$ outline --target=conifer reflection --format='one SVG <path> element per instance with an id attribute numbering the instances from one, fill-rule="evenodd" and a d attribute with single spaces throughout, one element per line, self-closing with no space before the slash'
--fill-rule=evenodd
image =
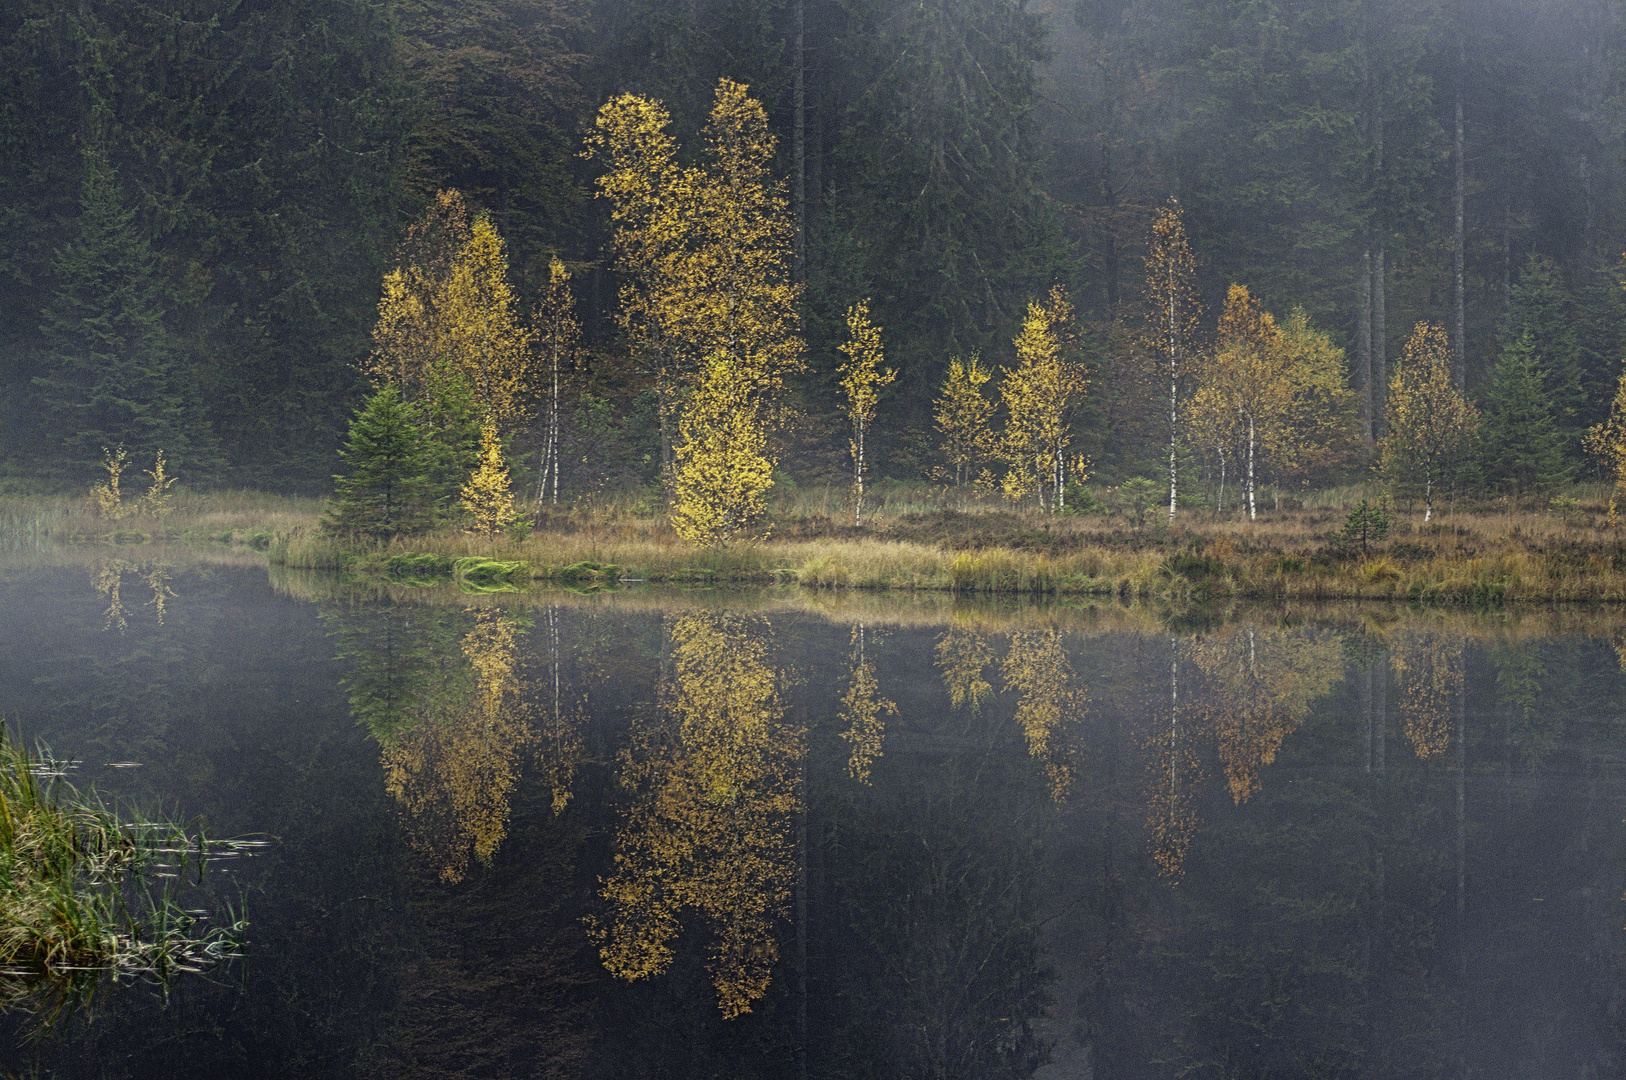
<path id="1" fill-rule="evenodd" d="M 985 636 L 965 627 L 953 626 L 939 639 L 935 649 L 937 662 L 954 708 L 966 707 L 974 714 L 979 711 L 984 700 L 992 694 L 992 686 L 982 675 L 993 659 L 993 652 Z"/>
<path id="2" fill-rule="evenodd" d="M 1451 729 L 1459 698 L 1464 690 L 1464 658 L 1466 638 L 1462 632 L 1410 627 L 1394 636 L 1393 662 L 1400 685 L 1399 711 L 1404 735 L 1418 757 L 1425 760 L 1444 752 L 1449 746 Z"/>
<path id="3" fill-rule="evenodd" d="M 478 611 L 473 627 L 462 637 L 461 651 L 474 677 L 465 691 L 454 678 L 441 681 L 409 706 L 414 722 L 381 741 L 386 790 L 402 806 L 408 842 L 445 883 L 462 881 L 472 860 L 488 864 L 506 835 L 510 794 L 515 782 L 520 751 L 534 741 L 519 694 L 514 621 L 490 609 Z"/>
<path id="4" fill-rule="evenodd" d="M 1241 804 L 1259 789 L 1261 770 L 1273 762 L 1284 739 L 1301 725 L 1310 707 L 1343 677 L 1344 658 L 1338 637 L 1304 628 L 1262 629 L 1248 624 L 1196 639 L 1191 646 L 1192 661 L 1207 679 L 1209 694 L 1204 706 L 1206 722 L 1218 746 L 1220 760 L 1233 801 Z"/>
<path id="5" fill-rule="evenodd" d="M 1013 632 L 1002 670 L 1006 689 L 1020 692 L 1015 718 L 1023 731 L 1030 755 L 1041 762 L 1054 799 L 1063 800 L 1074 776 L 1074 757 L 1071 727 L 1083 718 L 1085 691 L 1074 686 L 1073 671 L 1063 649 L 1060 631 L 1052 630 Z"/>
<path id="6" fill-rule="evenodd" d="M 710 968 L 720 1010 L 728 1019 L 746 1012 L 765 994 L 779 951 L 773 924 L 785 917 L 796 874 L 792 819 L 800 811 L 799 766 L 806 750 L 804 733 L 785 724 L 781 680 L 770 659 L 767 622 L 759 618 L 706 613 L 681 616 L 670 626 L 670 674 L 662 685 L 659 715 L 638 727 L 621 758 L 621 781 L 636 793 L 617 834 L 615 872 L 603 882 L 602 897 L 611 905 L 607 923 L 589 922 L 607 970 L 629 982 L 659 975 L 669 968 L 682 913 L 694 910 L 711 929 Z"/>
<path id="7" fill-rule="evenodd" d="M 866 628 L 861 622 L 853 629 L 854 664 L 847 692 L 842 698 L 840 718 L 845 727 L 840 736 L 850 744 L 848 775 L 862 783 L 868 784 L 872 762 L 882 755 L 885 731 L 884 715 L 897 713 L 897 704 L 880 695 L 874 663 L 866 657 Z"/>

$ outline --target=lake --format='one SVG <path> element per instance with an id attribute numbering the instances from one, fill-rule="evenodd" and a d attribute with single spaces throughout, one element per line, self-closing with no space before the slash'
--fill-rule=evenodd
<path id="1" fill-rule="evenodd" d="M 72 780 L 136 812 L 204 822 L 211 836 L 271 838 L 261 855 L 211 867 L 206 887 L 217 901 L 247 903 L 248 958 L 170 988 L 120 984 L 49 1036 L 11 1045 L 0 1066 L 62 1077 L 730 1077 L 896 1078 L 1616 1076 L 1626 1072 L 1626 614 L 1605 609 L 1481 611 L 1377 607 L 1171 609 L 765 589 L 487 593 L 271 571 L 254 554 L 127 548 L 11 554 L 0 565 L 0 715 L 78 766 Z"/>

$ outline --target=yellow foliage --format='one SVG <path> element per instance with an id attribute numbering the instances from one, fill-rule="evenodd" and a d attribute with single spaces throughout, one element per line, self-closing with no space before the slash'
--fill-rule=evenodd
<path id="1" fill-rule="evenodd" d="M 1169 436 L 1170 514 L 1172 519 L 1177 505 L 1176 463 L 1180 413 L 1178 393 L 1181 377 L 1192 356 L 1202 310 L 1196 284 L 1195 263 L 1183 226 L 1183 212 L 1173 196 L 1154 215 L 1147 252 L 1144 259 L 1145 281 L 1143 297 L 1147 331 L 1142 340 L 1144 353 L 1158 370 L 1154 374 L 1167 376 Z"/>
<path id="2" fill-rule="evenodd" d="M 446 883 L 456 883 L 466 876 L 471 859 L 488 865 L 506 835 L 510 795 L 516 780 L 519 754 L 536 739 L 526 720 L 516 669 L 515 625 L 500 613 L 482 609 L 474 626 L 464 637 L 461 648 L 474 674 L 474 692 L 466 698 L 452 693 L 430 700 L 418 725 L 381 749 L 386 790 L 403 807 L 408 841 Z"/>
<path id="3" fill-rule="evenodd" d="M 772 485 L 773 466 L 766 431 L 746 380 L 741 379 L 733 360 L 721 354 L 709 360 L 681 418 L 671 523 L 682 538 L 703 546 L 718 546 L 748 535 L 766 511 L 765 496 Z"/>
<path id="4" fill-rule="evenodd" d="M 1466 636 L 1457 632 L 1408 629 L 1394 635 L 1392 658 L 1401 691 L 1399 706 L 1403 734 L 1419 758 L 1424 760 L 1443 753 L 1449 747 L 1451 727 L 1457 701 L 1464 690 Z"/>
<path id="5" fill-rule="evenodd" d="M 1085 692 L 1073 685 L 1073 671 L 1064 651 L 1060 632 L 1053 630 L 1014 632 L 1002 670 L 1006 690 L 1014 689 L 1021 693 L 1015 716 L 1024 733 L 1030 755 L 1040 761 L 1056 802 L 1063 801 L 1074 775 L 1074 752 L 1071 729 L 1084 716 Z"/>
<path id="6" fill-rule="evenodd" d="M 634 981 L 661 975 L 672 963 L 672 945 L 685 910 L 695 910 L 712 931 L 710 967 L 721 1013 L 728 1019 L 746 1012 L 765 994 L 778 953 L 774 924 L 786 916 L 796 872 L 792 822 L 801 809 L 799 769 L 805 750 L 804 733 L 785 724 L 779 677 L 770 661 L 765 621 L 705 612 L 677 618 L 671 628 L 671 678 L 662 686 L 660 718 L 637 729 L 621 759 L 621 782 L 636 793 L 616 836 L 615 872 L 603 882 L 602 895 L 612 910 L 607 925 L 588 920 L 606 968 L 618 978 Z"/>
<path id="7" fill-rule="evenodd" d="M 936 647 L 937 664 L 942 672 L 953 708 L 966 707 L 974 714 L 979 711 L 984 700 L 992 694 L 992 686 L 983 676 L 983 672 L 993 660 L 993 654 L 986 637 L 971 630 L 952 626 L 939 640 Z"/>
<path id="8" fill-rule="evenodd" d="M 1619 502 L 1626 494 L 1626 372 L 1622 372 L 1608 419 L 1588 430 L 1585 442 L 1586 450 L 1605 467 L 1612 476 L 1614 485 L 1610 495 L 1608 517 L 1611 526 L 1619 522 Z"/>
<path id="9" fill-rule="evenodd" d="M 848 309 L 846 318 L 850 339 L 838 347 L 849 359 L 838 369 L 843 376 L 840 385 L 847 398 L 847 414 L 853 429 L 850 447 L 854 465 L 854 491 L 855 525 L 860 523 L 863 505 L 866 464 L 866 437 L 874 418 L 880 390 L 896 378 L 896 371 L 883 371 L 880 367 L 883 356 L 880 328 L 869 322 L 867 299 Z"/>
<path id="10" fill-rule="evenodd" d="M 1390 381 L 1387 404 L 1389 433 L 1383 442 L 1382 457 L 1385 470 L 1393 478 L 1421 483 L 1425 505 L 1425 522 L 1432 518 L 1434 490 L 1443 482 L 1449 469 L 1478 429 L 1478 411 L 1456 388 L 1452 373 L 1453 356 L 1445 330 L 1425 322 L 1417 323 Z"/>
<path id="11" fill-rule="evenodd" d="M 103 484 L 92 486 L 91 499 L 97 510 L 98 516 L 106 520 L 120 520 L 134 512 L 134 508 L 123 505 L 120 489 L 120 478 L 127 464 L 128 454 L 122 445 L 115 452 L 103 447 L 104 467 L 109 477 Z"/>
<path id="12" fill-rule="evenodd" d="M 1146 826 L 1150 835 L 1152 858 L 1162 876 L 1177 881 L 1183 874 L 1184 861 L 1197 832 L 1199 821 L 1196 809 L 1196 796 L 1204 775 L 1197 749 L 1200 726 L 1180 719 L 1176 700 L 1172 699 L 1168 712 L 1156 714 L 1148 741 Z"/>
<path id="13" fill-rule="evenodd" d="M 840 736 L 850 744 L 848 775 L 867 785 L 873 761 L 882 756 L 885 730 L 883 715 L 897 713 L 897 704 L 880 695 L 874 664 L 863 656 L 863 628 L 861 624 L 854 632 L 859 643 L 849 687 L 843 698 L 839 716 L 846 726 Z"/>
<path id="14" fill-rule="evenodd" d="M 634 348 L 655 373 L 663 432 L 668 434 L 687 391 L 705 379 L 706 366 L 719 356 L 729 360 L 742 393 L 765 424 L 774 422 L 785 377 L 803 366 L 797 304 L 801 289 L 790 280 L 795 226 L 783 184 L 770 175 L 775 143 L 760 103 L 748 96 L 746 85 L 722 78 L 705 132 L 707 155 L 704 164 L 686 168 L 676 163 L 677 144 L 666 131 L 670 116 L 658 102 L 625 93 L 604 104 L 588 139 L 587 156 L 604 158 L 611 167 L 599 181 L 600 193 L 611 200 L 618 268 L 628 279 L 621 292 L 621 322 Z"/>
<path id="15" fill-rule="evenodd" d="M 1196 366 L 1197 388 L 1193 403 L 1203 432 L 1202 441 L 1218 443 L 1234 439 L 1248 499 L 1250 520 L 1256 515 L 1257 459 L 1261 450 L 1284 442 L 1282 429 L 1293 403 L 1292 358 L 1282 344 L 1275 320 L 1242 285 L 1232 284 L 1219 322 L 1216 347 L 1203 355 Z"/>
<path id="16" fill-rule="evenodd" d="M 1286 380 L 1289 402 L 1282 422 L 1272 426 L 1268 451 L 1279 476 L 1305 484 L 1328 483 L 1354 463 L 1359 445 L 1356 393 L 1349 387 L 1344 351 L 1323 332 L 1313 326 L 1303 308 L 1295 307 L 1279 328 L 1278 343 L 1287 358 Z"/>
<path id="17" fill-rule="evenodd" d="M 1233 801 L 1242 803 L 1259 789 L 1261 771 L 1273 762 L 1284 739 L 1301 725 L 1311 705 L 1343 678 L 1344 660 L 1339 637 L 1305 628 L 1261 629 L 1250 625 L 1199 638 L 1190 646 L 1193 660 L 1210 684 L 1211 694 L 1206 705 L 1206 722 L 1214 737 Z"/>
<path id="18" fill-rule="evenodd" d="M 1063 292 L 1053 290 L 1049 307 L 1030 302 L 1023 327 L 1014 342 L 1018 360 L 1016 368 L 1006 370 L 999 390 L 1008 415 L 1000 443 L 1000 455 L 1008 467 L 1001 486 L 1007 496 L 1015 500 L 1037 491 L 1040 507 L 1058 505 L 1064 483 L 1065 448 L 1069 445 L 1068 408 L 1088 385 L 1079 371 L 1064 355 L 1063 336 L 1069 334 L 1071 307 Z"/>
<path id="19" fill-rule="evenodd" d="M 469 225 L 460 194 L 442 191 L 414 235 L 423 239 L 403 245 L 403 254 L 421 261 L 402 265 L 386 275 L 374 336 L 376 346 L 368 367 L 375 381 L 398 384 L 410 399 L 429 395 L 438 381 L 456 377 L 468 387 L 486 420 L 507 431 L 527 418 L 533 392 L 533 331 L 520 321 L 517 299 L 507 281 L 507 256 L 502 238 L 493 224 L 482 216 Z"/>
<path id="20" fill-rule="evenodd" d="M 473 523 L 472 531 L 492 538 L 516 521 L 510 477 L 494 424 L 488 421 L 481 429 L 481 443 L 477 467 L 461 490 L 462 504 L 471 516 Z"/>
<path id="21" fill-rule="evenodd" d="M 948 372 L 940 396 L 936 399 L 934 417 L 937 428 L 943 437 L 943 452 L 953 472 L 953 481 L 957 487 L 972 481 L 974 469 L 995 452 L 995 439 L 988 423 L 996 405 L 983 395 L 981 387 L 991 378 L 990 372 L 981 366 L 979 354 L 973 353 L 969 359 L 951 358 Z"/>

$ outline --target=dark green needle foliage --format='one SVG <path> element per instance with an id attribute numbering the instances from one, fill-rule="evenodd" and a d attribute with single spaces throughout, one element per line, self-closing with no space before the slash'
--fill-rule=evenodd
<path id="1" fill-rule="evenodd" d="M 1492 373 L 1492 383 L 1486 404 L 1482 434 L 1482 471 L 1489 483 L 1516 493 L 1548 489 L 1568 478 L 1570 470 L 1562 451 L 1567 439 L 1554 416 L 1554 409 L 1533 334 L 1526 332 L 1503 350 Z"/>
<path id="2" fill-rule="evenodd" d="M 438 458 L 435 449 L 421 427 L 418 408 L 402 400 L 396 388 L 387 385 L 372 395 L 350 425 L 349 439 L 340 454 L 349 471 L 335 477 L 337 492 L 325 526 L 330 532 L 382 539 L 427 530 L 434 522 L 434 494 L 430 473 Z"/>

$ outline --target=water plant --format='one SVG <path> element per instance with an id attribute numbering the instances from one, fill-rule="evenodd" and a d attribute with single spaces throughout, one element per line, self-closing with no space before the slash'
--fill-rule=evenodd
<path id="1" fill-rule="evenodd" d="M 184 827 L 160 821 L 125 822 L 92 794 L 81 793 L 64 779 L 74 764 L 29 752 L 20 740 L 0 726 L 0 1009 L 31 1012 L 36 1033 L 90 1002 L 99 990 L 113 983 L 142 979 L 168 989 L 176 975 L 202 973 L 240 954 L 246 921 L 236 914 L 205 928 L 209 912 L 183 906 L 183 890 L 202 884 L 204 865 L 214 858 L 246 855 L 261 841 L 209 841 L 200 829 L 195 837 Z"/>

